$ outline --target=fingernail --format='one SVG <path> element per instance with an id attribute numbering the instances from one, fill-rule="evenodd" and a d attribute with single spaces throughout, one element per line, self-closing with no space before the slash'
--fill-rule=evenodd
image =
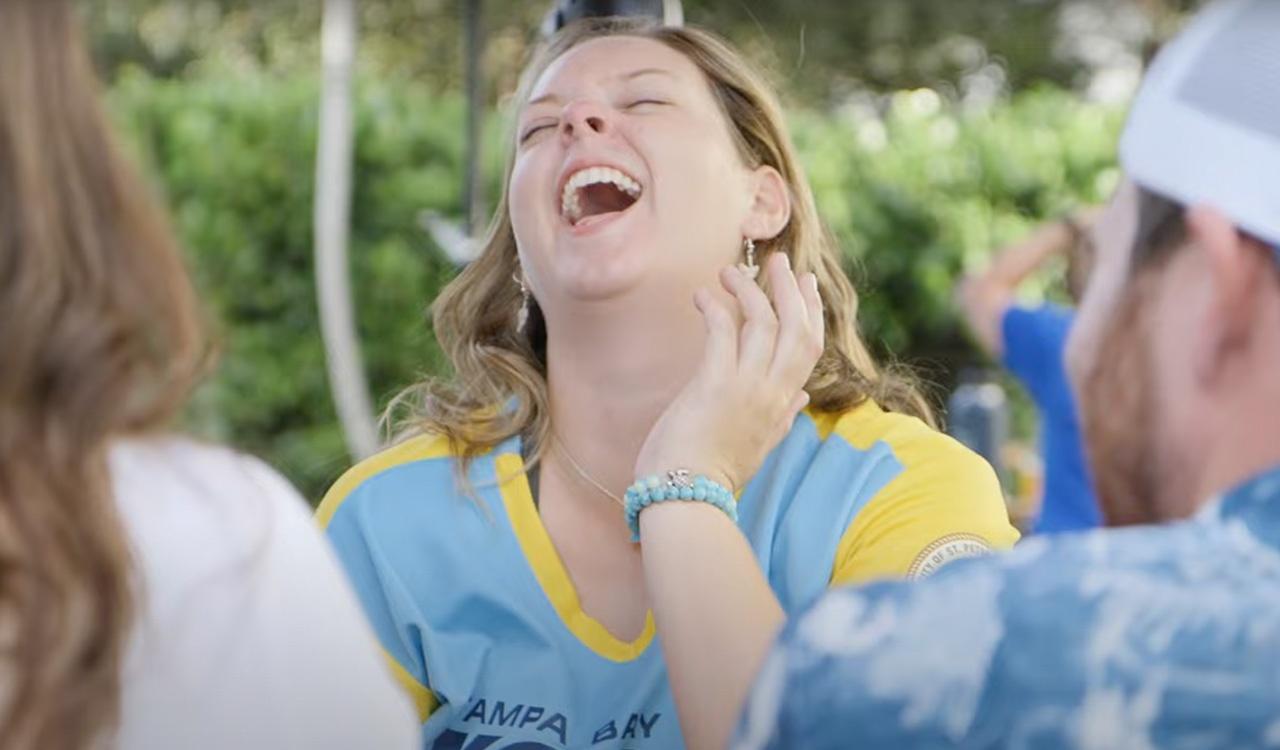
<path id="1" fill-rule="evenodd" d="M 785 253 L 781 253 L 783 260 L 784 265 L 789 271 L 791 268 L 791 262 L 789 256 Z"/>

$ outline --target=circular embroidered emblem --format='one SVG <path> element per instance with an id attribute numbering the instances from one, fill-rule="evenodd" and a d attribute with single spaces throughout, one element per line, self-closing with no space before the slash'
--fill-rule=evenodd
<path id="1" fill-rule="evenodd" d="M 959 533 L 945 536 L 931 543 L 919 554 L 910 567 L 907 576 L 912 579 L 924 578 L 932 575 L 950 563 L 960 560 L 988 555 L 994 551 L 992 546 L 982 537 L 972 534 Z"/>

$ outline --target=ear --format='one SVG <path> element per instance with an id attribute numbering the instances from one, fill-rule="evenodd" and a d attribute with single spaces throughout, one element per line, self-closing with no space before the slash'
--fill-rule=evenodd
<path id="1" fill-rule="evenodd" d="M 742 236 L 756 240 L 768 240 L 774 238 L 786 227 L 791 215 L 791 197 L 787 183 L 778 171 L 770 166 L 764 165 L 755 169 L 749 177 L 749 183 L 752 193 L 748 213 L 744 220 L 741 230 Z"/>
<path id="2" fill-rule="evenodd" d="M 1263 283 L 1268 277 L 1265 262 L 1270 260 L 1253 242 L 1241 233 L 1225 215 L 1208 206 L 1194 206 L 1186 214 L 1187 228 L 1195 249 L 1203 254 L 1203 269 L 1206 273 L 1205 319 L 1210 337 L 1196 364 L 1198 374 L 1210 380 L 1230 355 L 1250 345 L 1250 335 L 1256 326 Z"/>

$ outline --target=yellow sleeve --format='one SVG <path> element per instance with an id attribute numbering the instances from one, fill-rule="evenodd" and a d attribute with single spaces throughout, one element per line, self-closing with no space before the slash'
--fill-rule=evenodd
<path id="1" fill-rule="evenodd" d="M 384 649 L 380 649 L 397 684 L 410 698 L 415 706 L 420 723 L 425 723 L 430 716 L 438 709 L 440 702 L 434 693 L 414 677 L 389 653 Z"/>
<path id="2" fill-rule="evenodd" d="M 1011 548 L 1020 536 L 1010 522 L 1003 495 L 994 471 L 986 461 L 951 438 L 917 423 L 918 429 L 898 430 L 886 440 L 903 469 L 864 506 L 843 534 L 833 564 L 832 585 L 859 583 L 882 578 L 914 578 L 928 576 L 951 561 Z"/>

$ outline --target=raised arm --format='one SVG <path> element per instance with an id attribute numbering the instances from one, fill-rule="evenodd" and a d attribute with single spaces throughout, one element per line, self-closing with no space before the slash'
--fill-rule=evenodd
<path id="1" fill-rule="evenodd" d="M 983 270 L 965 277 L 958 288 L 957 301 L 966 322 L 981 346 L 991 355 L 998 358 L 1003 355 L 1003 343 L 1001 335 L 1001 321 L 1005 312 L 1012 303 L 1018 286 L 1051 258 L 1067 252 L 1079 241 L 1092 220 L 1092 212 L 1083 211 L 1040 226 L 1028 237 L 998 251 L 989 265 Z"/>
<path id="2" fill-rule="evenodd" d="M 655 425 L 637 460 L 637 476 L 659 475 L 684 467 L 733 490 L 741 487 L 783 437 L 808 398 L 803 388 L 823 348 L 823 317 L 816 281 L 810 273 L 797 280 L 782 252 L 767 262 L 772 302 L 753 281 L 735 269 L 727 269 L 720 279 L 737 303 L 741 316 L 734 314 L 728 303 L 703 290 L 696 299 L 708 326 L 708 344 L 701 370 Z M 648 506 L 638 517 L 647 586 L 686 743 L 690 750 L 718 750 L 727 744 L 753 678 L 785 616 L 744 536 L 726 513 L 711 504 L 699 502 L 664 502 Z"/>

